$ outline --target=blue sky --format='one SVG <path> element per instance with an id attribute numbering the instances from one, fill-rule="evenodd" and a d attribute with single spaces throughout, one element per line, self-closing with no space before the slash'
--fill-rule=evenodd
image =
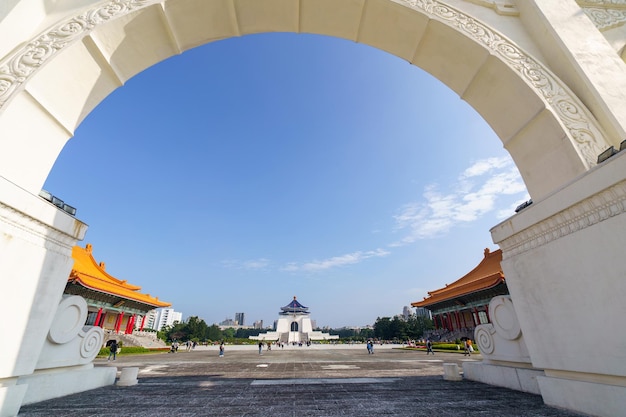
<path id="1" fill-rule="evenodd" d="M 95 260 L 106 262 L 108 272 L 171 304 L 186 317 L 199 316 L 211 325 L 244 311 L 247 325 L 258 319 L 271 326 L 281 308 L 296 295 L 320 326 L 340 327 L 372 324 L 377 317 L 399 315 L 403 307 L 467 273 L 482 260 L 484 248 L 496 249 L 488 229 L 514 213 L 514 207 L 529 198 L 518 171 L 497 137 L 477 113 L 448 88 L 422 70 L 388 53 L 349 41 L 314 35 L 273 33 L 233 38 L 198 47 L 143 71 L 107 97 L 83 122 L 58 158 L 44 188 L 77 208 L 77 218 L 90 225 L 84 243 L 92 243 Z"/>

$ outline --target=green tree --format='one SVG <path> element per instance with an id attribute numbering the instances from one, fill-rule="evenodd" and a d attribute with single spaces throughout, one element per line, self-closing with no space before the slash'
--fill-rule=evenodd
<path id="1" fill-rule="evenodd" d="M 424 317 L 412 316 L 405 320 L 402 316 L 396 316 L 392 318 L 387 317 L 377 318 L 374 324 L 374 336 L 384 340 L 398 340 L 417 339 L 422 337 L 425 330 L 432 329 L 433 325 L 432 320 L 428 319 Z"/>
<path id="2" fill-rule="evenodd" d="M 208 329 L 207 340 L 217 341 L 223 339 L 222 332 L 217 325 L 213 324 Z"/>
<path id="3" fill-rule="evenodd" d="M 373 328 L 374 326 L 374 337 L 385 340 L 389 340 L 391 335 L 391 317 L 381 317 L 383 318 L 378 317 L 375 322 Z"/>

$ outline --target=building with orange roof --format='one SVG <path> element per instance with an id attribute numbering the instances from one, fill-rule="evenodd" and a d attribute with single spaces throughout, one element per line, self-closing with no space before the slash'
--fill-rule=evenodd
<path id="1" fill-rule="evenodd" d="M 97 263 L 92 254 L 92 244 L 87 244 L 85 248 L 78 246 L 73 247 L 72 256 L 74 264 L 69 276 L 64 293 L 71 295 L 78 295 L 84 298 L 88 305 L 88 314 L 86 324 L 102 327 L 106 331 L 131 334 L 139 322 L 139 329 L 143 330 L 147 313 L 156 308 L 171 306 L 171 303 L 162 301 L 155 297 L 140 292 L 141 287 L 130 284 L 125 280 L 121 280 L 108 274 L 104 262 Z"/>
<path id="2" fill-rule="evenodd" d="M 484 251 L 484 258 L 473 270 L 451 284 L 437 290 L 428 292 L 429 296 L 422 301 L 412 303 L 412 307 L 425 308 L 431 311 L 437 334 L 444 332 L 455 337 L 465 336 L 473 338 L 474 328 L 479 325 L 489 323 L 488 308 L 490 300 L 496 296 L 509 294 L 504 274 L 501 267 L 502 253 L 500 249 L 492 252 L 487 247 Z"/>

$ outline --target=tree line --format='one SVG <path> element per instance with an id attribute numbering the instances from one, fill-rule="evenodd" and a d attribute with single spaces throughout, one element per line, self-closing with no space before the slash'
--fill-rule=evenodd
<path id="1" fill-rule="evenodd" d="M 340 340 L 362 342 L 370 339 L 389 340 L 413 340 L 422 338 L 425 330 L 433 329 L 433 323 L 430 319 L 413 315 L 406 319 L 402 316 L 377 318 L 372 328 L 355 328 L 323 329 L 328 333 L 339 336 Z M 257 329 L 231 328 L 221 329 L 215 324 L 210 326 L 202 319 L 196 316 L 191 316 L 184 322 L 175 322 L 170 326 L 164 326 L 157 334 L 159 338 L 167 342 L 184 342 L 189 340 L 198 343 L 210 343 L 219 341 L 234 342 L 238 340 L 247 339 L 251 336 L 256 336 L 268 329 Z"/>

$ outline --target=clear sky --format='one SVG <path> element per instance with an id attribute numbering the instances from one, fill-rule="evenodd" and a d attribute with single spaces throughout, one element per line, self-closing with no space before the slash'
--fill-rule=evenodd
<path id="1" fill-rule="evenodd" d="M 424 71 L 386 52 L 349 41 L 314 35 L 273 33 L 233 38 L 198 47 L 147 69 L 113 92 L 86 118 L 62 152 L 43 188 L 77 208 L 77 218 L 90 225 L 83 245 L 91 242 L 95 259 L 106 263 L 108 272 L 173 305 L 184 317 L 199 316 L 211 325 L 244 311 L 247 325 L 262 319 L 267 327 L 278 317 L 278 311 L 296 295 L 320 326 L 340 327 L 373 324 L 377 317 L 400 315 L 403 307 L 467 273 L 481 261 L 484 248 L 497 249 L 488 230 L 513 213 L 516 206 L 529 198 L 518 171 L 497 137 L 483 119 L 456 94 Z"/>

